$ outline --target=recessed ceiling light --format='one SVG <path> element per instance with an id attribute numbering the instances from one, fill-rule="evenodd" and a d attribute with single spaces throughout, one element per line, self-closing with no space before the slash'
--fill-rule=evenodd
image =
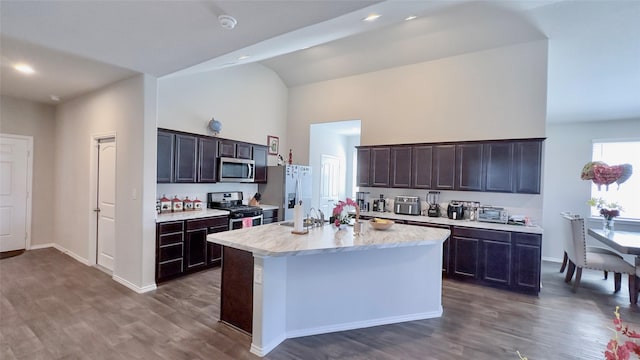
<path id="1" fill-rule="evenodd" d="M 417 18 L 417 16 L 412 15 L 407 17 L 403 20 L 407 21 L 412 20 Z"/>
<path id="2" fill-rule="evenodd" d="M 241 56 L 237 59 L 240 60 L 244 60 L 249 58 L 251 56 L 247 55 L 242 55 L 244 56 Z"/>
<path id="3" fill-rule="evenodd" d="M 14 69 L 25 74 L 31 74 L 35 73 L 35 70 L 30 66 L 26 64 L 16 64 L 15 66 L 14 64 Z"/>
<path id="4" fill-rule="evenodd" d="M 364 21 L 371 22 L 376 20 L 381 17 L 381 16 L 382 15 L 373 13 L 362 19 L 362 21 Z"/>

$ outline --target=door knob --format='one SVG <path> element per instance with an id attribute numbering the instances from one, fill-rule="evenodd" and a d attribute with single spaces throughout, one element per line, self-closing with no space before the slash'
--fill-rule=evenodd
<path id="1" fill-rule="evenodd" d="M 96 212 L 100 212 L 101 211 L 100 208 L 97 208 L 92 211 Z"/>

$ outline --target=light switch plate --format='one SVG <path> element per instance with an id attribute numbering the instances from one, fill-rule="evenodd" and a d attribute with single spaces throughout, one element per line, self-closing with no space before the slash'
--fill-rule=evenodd
<path id="1" fill-rule="evenodd" d="M 262 284 L 263 278 L 263 271 L 262 267 L 256 266 L 254 268 L 254 282 L 257 284 Z"/>

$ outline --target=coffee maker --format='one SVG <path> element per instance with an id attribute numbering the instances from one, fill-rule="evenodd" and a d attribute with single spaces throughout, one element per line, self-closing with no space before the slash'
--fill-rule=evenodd
<path id="1" fill-rule="evenodd" d="M 427 212 L 428 217 L 440 217 L 441 213 L 440 206 L 438 202 L 439 200 L 439 196 L 440 192 L 438 191 L 429 191 L 427 195 L 427 202 L 429 205 Z"/>
<path id="2" fill-rule="evenodd" d="M 361 211 L 369 211 L 369 192 L 356 192 L 356 202 L 358 205 Z"/>

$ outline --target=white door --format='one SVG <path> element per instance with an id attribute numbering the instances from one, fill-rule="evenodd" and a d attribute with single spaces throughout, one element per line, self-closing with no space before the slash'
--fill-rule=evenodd
<path id="1" fill-rule="evenodd" d="M 2 136 L 0 140 L 0 252 L 25 249 L 27 237 L 27 211 L 28 191 L 29 155 L 29 140 Z"/>
<path id="2" fill-rule="evenodd" d="M 115 253 L 115 237 L 116 179 L 115 175 L 116 163 L 116 145 L 115 138 L 99 139 L 98 164 L 98 182 L 97 205 L 96 209 L 97 217 L 97 264 L 113 272 L 113 268 Z"/>
<path id="3" fill-rule="evenodd" d="M 340 189 L 344 187 L 344 180 L 341 176 L 340 160 L 335 156 L 323 154 L 321 158 L 320 190 L 319 197 L 319 207 L 327 219 L 332 215 L 333 207 L 341 198 L 341 193 Z"/>

